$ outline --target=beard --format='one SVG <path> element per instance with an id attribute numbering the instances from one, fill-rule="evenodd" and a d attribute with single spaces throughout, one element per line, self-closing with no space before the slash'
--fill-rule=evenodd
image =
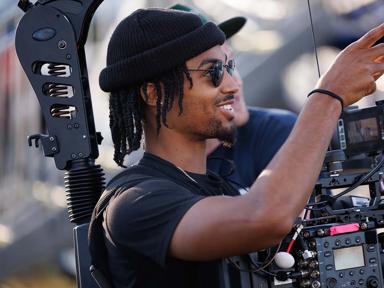
<path id="1" fill-rule="evenodd" d="M 216 138 L 226 147 L 230 147 L 235 144 L 237 136 L 237 128 L 234 122 L 229 126 L 228 127 L 224 127 L 221 122 L 217 120 L 212 120 L 208 128 L 209 132 L 207 134 L 210 136 L 204 138 Z"/>

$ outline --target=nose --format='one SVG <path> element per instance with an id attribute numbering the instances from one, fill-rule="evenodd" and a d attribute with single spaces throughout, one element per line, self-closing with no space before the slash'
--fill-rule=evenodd
<path id="1" fill-rule="evenodd" d="M 241 88 L 243 84 L 243 81 L 242 81 L 240 73 L 236 67 L 234 70 L 234 72 L 232 76 L 238 84 Z"/>
<path id="2" fill-rule="evenodd" d="M 225 94 L 235 94 L 239 91 L 241 87 L 241 83 L 237 80 L 237 77 L 235 77 L 235 74 L 231 75 L 227 71 L 224 72 L 224 77 L 223 81 L 221 85 L 221 89 L 224 95 Z"/>

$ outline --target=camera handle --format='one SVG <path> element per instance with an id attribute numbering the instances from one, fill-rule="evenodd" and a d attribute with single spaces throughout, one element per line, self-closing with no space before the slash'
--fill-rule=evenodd
<path id="1" fill-rule="evenodd" d="M 41 142 L 45 156 L 54 158 L 56 166 L 59 170 L 66 170 L 65 183 L 67 198 L 67 204 L 70 221 L 75 224 L 74 231 L 74 243 L 76 255 L 77 287 L 91 288 L 98 287 L 91 277 L 89 270 L 90 264 L 90 259 L 88 247 L 88 225 L 95 205 L 105 187 L 105 182 L 103 170 L 99 165 L 95 165 L 95 160 L 98 156 L 98 146 L 102 140 L 101 134 L 95 131 L 94 121 L 84 47 L 87 38 L 90 22 L 95 11 L 103 0 L 78 0 L 74 1 L 48 0 L 38 0 L 33 4 L 28 0 L 20 0 L 18 5 L 25 13 L 17 27 L 15 44 L 18 57 L 39 101 L 49 135 L 37 134 L 27 137 L 30 146 L 34 143 L 37 148 Z"/>

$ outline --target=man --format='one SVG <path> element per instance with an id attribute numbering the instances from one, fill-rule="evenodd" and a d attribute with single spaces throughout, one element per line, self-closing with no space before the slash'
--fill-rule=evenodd
<path id="1" fill-rule="evenodd" d="M 217 173 L 228 181 L 242 193 L 249 188 L 261 172 L 266 166 L 287 138 L 297 118 L 295 114 L 286 110 L 274 109 L 269 109 L 257 107 L 247 107 L 245 101 L 242 87 L 243 83 L 240 74 L 235 67 L 233 78 L 238 86 L 238 91 L 234 96 L 234 102 L 232 106 L 234 113 L 234 122 L 237 128 L 237 136 L 236 143 L 230 147 L 223 146 L 218 139 L 207 139 L 206 151 L 208 156 L 207 167 L 208 169 Z M 226 40 L 222 47 L 230 59 L 234 58 L 234 53 L 228 40 L 242 29 L 246 22 L 246 18 L 240 16 L 229 19 L 217 25 L 225 34 Z M 207 17 L 199 11 L 189 6 L 177 3 L 169 8 L 172 9 L 191 12 L 197 14 L 201 19 L 205 23 L 209 21 Z"/>
<path id="2" fill-rule="evenodd" d="M 139 147 L 142 133 L 145 137 L 145 155 L 138 165 L 128 169 L 111 182 L 108 188 L 117 190 L 105 211 L 103 223 L 109 268 L 115 287 L 223 287 L 221 258 L 255 251 L 275 245 L 289 232 L 295 219 L 304 207 L 319 173 L 325 153 L 343 105 L 350 105 L 375 89 L 375 81 L 384 71 L 383 63 L 377 63 L 377 58 L 384 54 L 383 46 L 371 46 L 384 35 L 384 25 L 377 27 L 342 52 L 326 74 L 316 84 L 323 92 L 314 92 L 308 100 L 287 141 L 245 195 L 232 197 L 238 193 L 221 178 L 206 170 L 206 139 L 217 138 L 229 145 L 233 143 L 236 130 L 232 105 L 238 86 L 232 77 L 233 63 L 221 46 L 225 40 L 224 34 L 212 23 L 204 24 L 195 14 L 170 10 L 149 9 L 136 11 L 120 23 L 113 34 L 108 47 L 107 66 L 100 74 L 101 89 L 110 92 L 110 123 L 115 149 L 115 161 L 121 166 L 125 156 Z"/>

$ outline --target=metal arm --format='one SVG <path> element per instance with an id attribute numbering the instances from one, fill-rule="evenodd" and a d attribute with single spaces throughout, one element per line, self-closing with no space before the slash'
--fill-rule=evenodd
<path id="1" fill-rule="evenodd" d="M 90 262 L 87 241 L 88 225 L 95 205 L 105 187 L 104 174 L 101 167 L 95 164 L 95 160 L 98 156 L 98 145 L 102 140 L 101 133 L 96 133 L 95 128 L 84 48 L 91 20 L 94 13 L 103 0 L 38 0 L 33 4 L 28 0 L 20 0 L 18 5 L 25 13 L 18 26 L 16 34 L 16 51 L 23 68 L 38 98 L 48 131 L 48 135 L 36 134 L 28 137 L 29 146 L 34 140 L 36 148 L 41 143 L 45 156 L 54 158 L 56 167 L 61 170 L 66 170 L 65 183 L 70 221 L 76 225 L 74 229 L 78 287 L 97 287 L 90 276 L 89 270 Z"/>

